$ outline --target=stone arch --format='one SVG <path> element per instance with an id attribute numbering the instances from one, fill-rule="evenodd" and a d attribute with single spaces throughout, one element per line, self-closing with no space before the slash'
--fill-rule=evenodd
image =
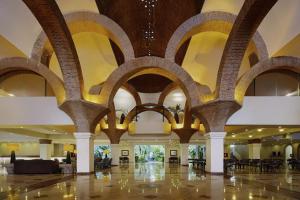
<path id="1" fill-rule="evenodd" d="M 159 97 L 158 102 L 159 105 L 163 105 L 165 99 L 169 93 L 178 88 L 180 88 L 176 82 L 173 82 L 169 84 L 161 93 Z M 199 93 L 204 96 L 212 94 L 211 93 L 210 88 L 208 86 L 200 84 L 196 82 L 196 84 L 198 88 Z"/>
<path id="2" fill-rule="evenodd" d="M 165 117 L 166 117 L 170 124 L 172 125 L 176 124 L 176 123 L 172 114 L 168 109 L 164 108 L 164 106 L 158 104 L 148 103 L 146 104 L 142 104 L 138 106 L 137 106 L 130 111 L 127 115 L 125 120 L 124 123 L 128 125 L 134 118 L 137 114 L 139 114 L 143 112 L 149 111 L 153 111 L 163 115 Z"/>
<path id="3" fill-rule="evenodd" d="M 142 103 L 141 98 L 137 91 L 134 87 L 127 83 L 125 83 L 120 87 L 122 88 L 128 92 L 134 97 L 136 104 L 137 105 L 141 105 Z M 95 85 L 90 88 L 89 94 L 94 95 L 99 95 L 104 83 L 106 82 L 102 82 L 102 83 Z"/>
<path id="4" fill-rule="evenodd" d="M 251 39 L 257 30 L 261 22 L 278 0 L 270 0 L 266 1 L 256 0 L 249 1 L 245 1 L 237 17 L 230 33 L 227 41 L 225 47 L 221 60 L 218 72 L 215 94 L 216 99 L 227 100 L 234 100 L 234 91 L 241 63 L 247 48 Z"/>
<path id="5" fill-rule="evenodd" d="M 44 65 L 30 59 L 25 58 L 21 57 L 11 57 L 7 58 L 4 58 L 0 59 L 0 76 L 4 75 L 4 74 L 12 72 L 25 71 L 29 71 L 37 74 L 45 78 L 51 87 L 56 97 L 59 104 L 63 103 L 66 97 L 64 85 L 62 80 L 55 74 L 51 71 Z"/>
<path id="6" fill-rule="evenodd" d="M 184 42 L 189 38 L 198 33 L 202 32 L 213 31 L 223 33 L 229 35 L 233 25 L 237 17 L 236 15 L 230 13 L 219 11 L 212 11 L 210 12 L 202 13 L 190 18 L 180 25 L 173 34 L 170 40 L 169 40 L 165 54 L 165 58 L 170 60 L 174 62 L 177 51 Z M 261 60 L 265 59 L 269 57 L 267 48 L 265 43 L 261 35 L 257 31 L 253 37 L 251 42 L 253 47 L 252 51 L 257 51 L 258 55 Z"/>
<path id="7" fill-rule="evenodd" d="M 140 57 L 125 63 L 118 68 L 109 76 L 107 80 L 104 84 L 102 89 L 100 93 L 99 100 L 104 106 L 108 107 L 113 102 L 113 98 L 115 94 L 122 84 L 126 81 L 133 75 L 139 73 L 150 73 L 159 74 L 168 78 L 178 83 L 178 84 L 182 89 L 186 96 L 188 104 L 192 107 L 196 106 L 202 103 L 200 99 L 200 94 L 197 88 L 196 84 L 189 74 L 181 67 L 175 63 L 165 59 L 158 57 L 154 57 L 151 56 L 147 57 Z"/>
<path id="8" fill-rule="evenodd" d="M 75 100 L 82 99 L 83 95 L 82 94 L 84 89 L 83 85 L 84 85 L 81 68 L 76 49 L 70 33 L 67 26 L 59 7 L 55 1 L 39 0 L 23 0 L 23 1 L 31 11 L 36 18 L 47 35 L 56 53 L 60 66 L 63 75 L 64 83 L 66 90 L 66 99 L 71 100 Z"/>
<path id="9" fill-rule="evenodd" d="M 174 82 L 173 82 L 168 85 L 167 86 L 161 93 L 159 97 L 158 104 L 159 105 L 163 105 L 164 101 L 168 94 L 177 88 L 178 88 L 178 85 Z"/>
<path id="10" fill-rule="evenodd" d="M 124 56 L 125 61 L 131 60 L 135 57 L 133 47 L 127 35 L 123 29 L 115 22 L 111 19 L 103 15 L 96 13 L 88 11 L 78 11 L 80 12 L 75 12 L 64 15 L 64 18 L 67 24 L 71 34 L 72 35 L 82 32 L 94 32 L 99 34 L 104 35 L 111 39 L 121 50 Z M 52 47 L 44 31 L 42 31 L 35 42 L 32 50 L 31 57 L 33 59 L 43 63 L 43 64 L 47 64 L 49 61 L 49 57 L 51 57 L 53 53 Z"/>
<path id="11" fill-rule="evenodd" d="M 235 98 L 238 102 L 242 102 L 244 96 L 249 86 L 254 79 L 261 74 L 267 71 L 278 69 L 285 69 L 293 71 L 300 73 L 300 58 L 287 56 L 282 56 L 280 57 L 274 57 L 267 60 L 264 60 L 260 62 L 255 65 L 247 72 L 240 78 L 235 89 Z"/>

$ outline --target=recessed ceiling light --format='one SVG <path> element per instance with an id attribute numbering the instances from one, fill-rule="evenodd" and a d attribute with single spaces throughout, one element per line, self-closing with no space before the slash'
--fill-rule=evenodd
<path id="1" fill-rule="evenodd" d="M 251 138 L 254 136 L 250 135 L 247 137 Z"/>
<path id="2" fill-rule="evenodd" d="M 234 138 L 237 136 L 233 135 L 231 136 Z"/>
<path id="3" fill-rule="evenodd" d="M 264 129 L 260 128 L 256 130 L 259 132 L 263 132 L 261 131 Z"/>
<path id="4" fill-rule="evenodd" d="M 279 131 L 282 132 L 286 129 L 280 128 Z"/>

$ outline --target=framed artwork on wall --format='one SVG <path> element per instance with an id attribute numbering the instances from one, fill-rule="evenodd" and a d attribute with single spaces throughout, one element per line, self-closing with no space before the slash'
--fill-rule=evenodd
<path id="1" fill-rule="evenodd" d="M 122 150 L 121 152 L 121 156 L 129 156 L 129 150 Z"/>
<path id="2" fill-rule="evenodd" d="M 170 150 L 170 156 L 177 156 L 177 150 Z"/>

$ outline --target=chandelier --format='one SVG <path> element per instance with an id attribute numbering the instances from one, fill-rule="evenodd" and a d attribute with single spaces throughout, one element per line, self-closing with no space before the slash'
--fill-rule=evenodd
<path id="1" fill-rule="evenodd" d="M 140 0 L 142 6 L 144 10 L 144 14 L 146 23 L 145 22 L 143 29 L 142 27 L 143 35 L 143 40 L 145 41 L 145 45 L 147 49 L 147 55 L 150 56 L 152 55 L 151 49 L 152 43 L 155 39 L 154 20 L 154 14 L 155 8 L 157 4 L 158 0 Z"/>

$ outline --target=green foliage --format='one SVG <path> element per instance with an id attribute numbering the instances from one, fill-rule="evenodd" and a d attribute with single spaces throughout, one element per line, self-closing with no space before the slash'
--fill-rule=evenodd
<path id="1" fill-rule="evenodd" d="M 136 145 L 135 148 L 135 153 L 136 161 L 139 162 L 140 162 L 157 161 L 163 162 L 164 160 L 164 147 L 161 145 Z"/>
<path id="2" fill-rule="evenodd" d="M 106 156 L 111 157 L 110 145 L 98 145 L 100 146 L 96 146 L 94 149 L 94 154 L 95 158 L 104 158 L 105 154 L 105 152 L 110 152 L 106 154 L 108 155 Z"/>

